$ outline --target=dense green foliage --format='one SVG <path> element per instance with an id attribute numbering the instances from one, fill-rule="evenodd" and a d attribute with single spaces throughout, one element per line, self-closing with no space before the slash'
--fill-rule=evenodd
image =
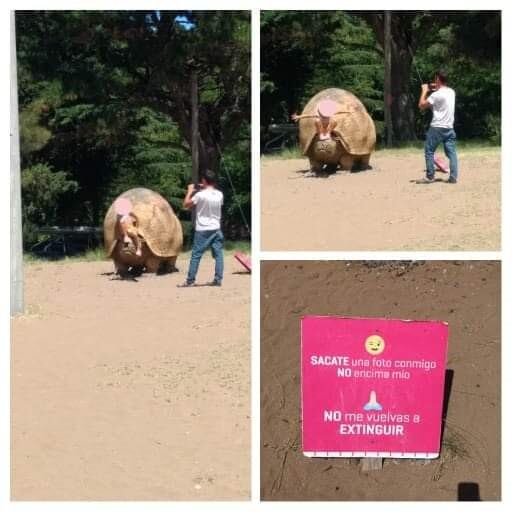
<path id="1" fill-rule="evenodd" d="M 180 208 L 185 188 L 191 177 L 190 132 L 190 85 L 192 70 L 197 73 L 199 93 L 200 166 L 217 170 L 225 197 L 225 225 L 228 236 L 247 236 L 238 203 L 250 220 L 250 15 L 245 12 L 170 12 L 160 11 L 84 12 L 20 12 L 16 16 L 22 172 L 25 244 L 34 243 L 35 226 L 52 225 L 101 225 L 104 214 L 113 198 L 126 189 L 137 186 L 152 188 L 167 198 L 186 224 L 190 214 Z M 235 186 L 236 198 L 227 180 L 227 170 Z M 37 191 L 45 190 L 43 199 Z"/>
<path id="2" fill-rule="evenodd" d="M 327 87 L 340 87 L 355 93 L 363 102 L 374 119 L 380 136 L 384 133 L 383 91 L 384 87 L 384 67 L 382 37 L 383 13 L 335 12 L 266 11 L 261 14 L 261 120 L 264 139 L 266 126 L 272 123 L 287 123 L 292 112 L 299 112 L 313 94 Z M 421 82 L 430 80 L 436 69 L 442 68 L 447 71 L 452 86 L 457 94 L 456 128 L 459 138 L 475 138 L 486 139 L 493 143 L 500 143 L 501 107 L 501 18 L 499 13 L 491 12 L 482 13 L 466 11 L 458 13 L 393 13 L 393 51 L 396 59 L 391 71 L 395 104 L 404 105 L 392 115 L 413 118 L 412 130 L 408 133 L 395 133 L 395 140 L 401 141 L 422 138 L 430 117 L 430 113 L 420 113 L 416 108 Z M 406 95 L 407 101 L 399 97 L 398 89 Z M 394 120 L 395 127 L 402 125 Z"/>
<path id="3" fill-rule="evenodd" d="M 37 226 L 46 226 L 55 224 L 57 220 L 58 202 L 65 195 L 74 193 L 78 190 L 78 185 L 76 181 L 68 179 L 66 173 L 62 171 L 54 171 L 48 164 L 35 164 L 24 169 L 21 182 L 23 193 L 26 198 L 22 212 L 24 233 L 27 240 L 37 240 Z"/>

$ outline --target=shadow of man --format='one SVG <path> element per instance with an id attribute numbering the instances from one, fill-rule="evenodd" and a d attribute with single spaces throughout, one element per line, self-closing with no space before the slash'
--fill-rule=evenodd
<path id="1" fill-rule="evenodd" d="M 479 484 L 474 482 L 458 482 L 458 501 L 482 501 L 480 497 Z"/>

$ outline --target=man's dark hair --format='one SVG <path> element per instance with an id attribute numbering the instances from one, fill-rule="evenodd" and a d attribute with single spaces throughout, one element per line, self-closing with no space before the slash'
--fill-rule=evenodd
<path id="1" fill-rule="evenodd" d="M 443 70 L 438 70 L 437 72 L 436 70 L 435 76 L 443 85 L 447 85 L 448 83 L 448 78 L 447 73 Z"/>
<path id="2" fill-rule="evenodd" d="M 215 172 L 209 169 L 207 169 L 202 172 L 201 177 L 201 178 L 205 180 L 208 185 L 215 185 L 216 183 L 216 176 Z"/>

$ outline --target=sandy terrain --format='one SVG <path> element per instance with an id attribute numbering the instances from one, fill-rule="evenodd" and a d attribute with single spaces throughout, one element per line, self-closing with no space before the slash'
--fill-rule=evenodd
<path id="1" fill-rule="evenodd" d="M 177 289 L 176 284 L 183 282 L 187 261 L 177 260 L 182 272 L 164 276 L 146 275 L 135 281 L 111 280 L 111 262 L 31 264 L 26 269 L 26 298 L 29 313 L 12 321 L 12 457 L 11 492 L 14 500 L 172 500 L 249 499 L 250 489 L 250 278 L 231 256 L 227 256 L 225 281 L 223 288 L 203 287 Z M 198 283 L 213 279 L 213 261 L 206 255 L 198 274 Z"/>
<path id="2" fill-rule="evenodd" d="M 500 500 L 500 265 L 496 262 L 431 262 L 407 266 L 391 263 L 380 265 L 349 262 L 284 262 L 263 262 L 261 278 L 261 492 L 263 500 L 457 500 L 459 483 L 472 482 L 478 484 L 481 500 Z M 307 314 L 446 320 L 450 327 L 448 369 L 453 371 L 440 459 L 429 462 L 386 459 L 382 470 L 361 474 L 358 459 L 308 458 L 302 455 L 300 426 L 300 317 Z"/>
<path id="3" fill-rule="evenodd" d="M 307 159 L 282 160 L 263 157 L 261 167 L 261 243 L 264 250 L 500 250 L 500 151 L 490 149 L 480 152 L 459 153 L 459 182 L 456 186 L 445 184 L 447 174 L 437 173 L 436 178 L 442 181 L 427 185 L 414 183 L 423 175 L 423 158 L 421 150 L 399 151 L 378 151 L 372 158 L 373 170 L 356 173 L 340 172 L 327 178 L 304 178 L 304 171 L 309 169 Z"/>

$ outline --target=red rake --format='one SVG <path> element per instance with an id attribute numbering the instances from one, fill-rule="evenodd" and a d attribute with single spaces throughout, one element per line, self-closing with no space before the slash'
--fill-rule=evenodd
<path id="1" fill-rule="evenodd" d="M 240 252 L 236 252 L 234 255 L 235 259 L 249 272 L 253 271 L 252 270 L 251 261 L 249 257 Z"/>
<path id="2" fill-rule="evenodd" d="M 440 171 L 444 173 L 449 173 L 448 162 L 440 156 L 434 155 L 434 162 L 438 169 Z"/>

